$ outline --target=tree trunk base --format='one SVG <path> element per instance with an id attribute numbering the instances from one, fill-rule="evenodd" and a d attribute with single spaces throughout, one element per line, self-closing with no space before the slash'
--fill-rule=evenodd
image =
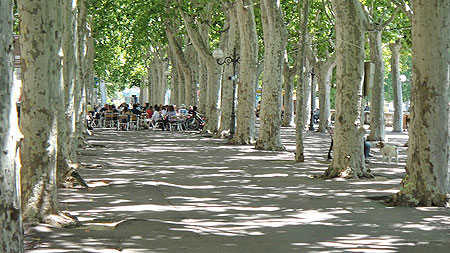
<path id="1" fill-rule="evenodd" d="M 343 178 L 348 179 L 354 178 L 358 179 L 362 179 L 364 178 L 369 179 L 373 179 L 374 177 L 370 172 L 369 168 L 368 170 L 364 172 L 356 172 L 354 169 L 350 168 L 343 169 L 339 168 L 328 168 L 323 175 L 317 177 L 323 179 Z"/>
<path id="2" fill-rule="evenodd" d="M 303 153 L 301 154 L 297 154 L 297 151 L 295 154 L 295 162 L 304 162 L 305 158 Z"/>
<path id="3" fill-rule="evenodd" d="M 367 136 L 366 140 L 369 141 L 377 142 L 382 141 L 384 141 L 382 137 L 370 136 L 371 135 Z"/>
<path id="4" fill-rule="evenodd" d="M 258 150 L 276 151 L 286 151 L 286 150 L 285 146 L 281 145 L 282 146 L 276 146 L 266 145 L 268 144 L 260 141 L 257 141 L 255 145 L 255 149 Z"/>
<path id="5" fill-rule="evenodd" d="M 254 145 L 255 143 L 255 142 L 250 140 L 246 141 L 245 141 L 241 139 L 236 139 L 234 138 L 230 140 L 226 143 L 229 145 Z"/>
<path id="6" fill-rule="evenodd" d="M 408 207 L 430 206 L 443 207 L 450 207 L 450 195 L 440 194 L 435 194 L 432 196 L 424 194 L 421 199 L 417 197 L 412 194 L 401 192 L 399 192 L 389 198 L 384 202 L 389 206 Z"/>

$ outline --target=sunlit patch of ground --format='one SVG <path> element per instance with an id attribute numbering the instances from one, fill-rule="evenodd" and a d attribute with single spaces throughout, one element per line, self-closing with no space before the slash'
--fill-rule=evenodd
<path id="1" fill-rule="evenodd" d="M 450 246 L 450 214 L 446 208 L 393 208 L 384 206 L 378 199 L 397 192 L 404 174 L 407 134 L 386 132 L 386 136 L 397 145 L 401 146 L 399 164 L 382 164 L 378 148 L 372 148 L 373 157 L 368 165 L 376 178 L 368 180 L 343 179 L 325 180 L 311 179 L 315 175 L 321 175 L 328 167 L 327 154 L 330 143 L 330 135 L 308 131 L 304 132 L 305 148 L 305 163 L 293 162 L 295 147 L 295 128 L 282 128 L 282 140 L 288 151 L 280 152 L 255 150 L 252 146 L 228 146 L 224 140 L 186 132 L 94 130 L 94 135 L 89 138 L 89 142 L 94 145 L 81 152 L 82 168 L 78 169 L 90 188 L 63 188 L 59 190 L 60 209 L 78 217 L 82 226 L 75 229 L 57 229 L 43 225 L 27 228 L 27 252 L 428 252 L 446 252 Z"/>

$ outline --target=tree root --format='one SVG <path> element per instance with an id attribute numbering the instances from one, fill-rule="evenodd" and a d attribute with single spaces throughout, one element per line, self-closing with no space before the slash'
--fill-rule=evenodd
<path id="1" fill-rule="evenodd" d="M 69 214 L 70 213 L 64 212 L 59 212 L 56 214 L 52 214 L 48 215 L 43 218 L 43 223 L 47 224 L 54 227 L 65 228 L 71 228 L 80 226 L 80 222 L 78 221 L 77 217 Z"/>
<path id="2" fill-rule="evenodd" d="M 354 170 L 349 167 L 345 169 L 329 168 L 327 169 L 324 174 L 320 176 L 317 176 L 314 178 L 325 179 L 341 178 L 348 179 L 353 179 L 351 178 L 358 179 L 372 179 L 374 178 L 373 174 L 371 174 L 369 169 L 368 168 L 366 172 L 358 173 Z"/>
<path id="3" fill-rule="evenodd" d="M 401 191 L 396 194 L 388 198 L 384 203 L 389 206 L 406 207 L 434 206 L 439 207 L 450 207 L 450 195 L 440 194 L 434 194 L 433 196 L 424 194 L 422 194 L 422 198 L 415 196 L 412 194 L 405 193 Z"/>

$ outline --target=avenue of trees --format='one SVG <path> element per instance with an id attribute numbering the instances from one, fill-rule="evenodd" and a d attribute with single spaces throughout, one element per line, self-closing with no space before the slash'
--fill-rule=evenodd
<path id="1" fill-rule="evenodd" d="M 205 130 L 217 135 L 230 130 L 232 102 L 236 95 L 236 131 L 229 144 L 254 145 L 256 149 L 277 151 L 286 149 L 281 142 L 281 126 L 296 126 L 296 161 L 304 162 L 302 133 L 308 123 L 311 95 L 316 84 L 319 101 L 320 121 L 318 131 L 325 132 L 330 123 L 330 106 L 335 103 L 334 157 L 322 178 L 348 177 L 372 178 L 370 171 L 365 165 L 363 155 L 363 107 L 370 101 L 371 115 L 369 140 L 384 141 L 384 113 L 385 95 L 394 101 L 394 131 L 402 131 L 402 103 L 405 97 L 411 100 L 406 174 L 399 192 L 387 200 L 387 204 L 399 206 L 448 206 L 450 190 L 449 126 L 450 34 L 450 2 L 446 0 L 334 0 L 330 1 L 212 0 L 119 0 L 113 1 L 1 0 L 0 17 L 0 72 L 1 147 L 0 170 L 0 216 L 0 252 L 23 252 L 23 222 L 46 223 L 56 226 L 77 226 L 77 218 L 58 210 L 57 189 L 80 166 L 76 151 L 85 145 L 85 108 L 88 101 L 93 101 L 94 76 L 106 81 L 111 90 L 137 85 L 149 95 L 141 101 L 162 105 L 166 90 L 170 90 L 170 104 L 196 105 L 207 118 Z M 13 91 L 13 33 L 19 34 L 21 65 L 20 74 L 22 82 L 21 94 L 20 127 L 16 109 L 17 98 Z M 239 54 L 236 93 L 229 78 L 233 72 L 233 64 L 219 65 L 212 52 L 219 47 L 227 57 L 235 51 Z M 365 61 L 373 64 L 372 83 L 369 94 L 364 94 Z M 259 135 L 256 131 L 256 97 L 258 86 L 262 89 Z M 411 82 L 410 91 L 403 86 L 400 77 L 403 72 Z M 412 64 L 411 70 L 402 70 L 407 64 Z"/>

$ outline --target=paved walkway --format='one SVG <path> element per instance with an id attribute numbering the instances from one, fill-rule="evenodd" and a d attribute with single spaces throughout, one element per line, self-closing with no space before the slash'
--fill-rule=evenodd
<path id="1" fill-rule="evenodd" d="M 450 252 L 450 210 L 443 208 L 390 208 L 366 197 L 391 194 L 397 192 L 404 173 L 405 159 L 405 148 L 400 148 L 400 163 L 396 165 L 383 165 L 377 148 L 372 149 L 375 156 L 369 165 L 376 177 L 372 180 L 323 180 L 311 179 L 310 175 L 321 175 L 327 167 L 326 156 L 330 140 L 327 134 L 305 132 L 306 163 L 293 163 L 295 144 L 295 132 L 293 128 L 283 128 L 283 143 L 289 148 L 287 152 L 256 151 L 250 146 L 231 146 L 225 144 L 225 140 L 213 139 L 193 133 L 152 131 L 119 132 L 110 130 L 95 130 L 95 135 L 88 140 L 94 147 L 83 151 L 82 162 L 89 166 L 79 171 L 92 188 L 61 189 L 59 193 L 61 208 L 78 217 L 84 226 L 74 229 L 55 229 L 43 225 L 32 228 L 27 233 L 28 252 L 383 252 Z M 388 134 L 390 140 L 400 145 L 406 142 L 407 134 Z"/>

